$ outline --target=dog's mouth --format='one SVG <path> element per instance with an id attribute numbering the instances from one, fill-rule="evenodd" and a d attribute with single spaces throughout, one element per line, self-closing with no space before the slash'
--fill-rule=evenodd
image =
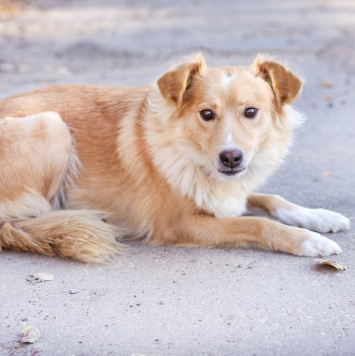
<path id="1" fill-rule="evenodd" d="M 244 168 L 224 169 L 218 169 L 218 172 L 223 174 L 227 176 L 235 176 L 245 171 L 246 169 L 246 167 L 242 167 Z"/>

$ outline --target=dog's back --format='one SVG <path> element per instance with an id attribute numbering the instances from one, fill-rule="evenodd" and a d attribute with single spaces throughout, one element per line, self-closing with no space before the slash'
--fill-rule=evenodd
<path id="1" fill-rule="evenodd" d="M 73 258 L 83 261 L 91 261 L 98 262 L 111 257 L 122 248 L 114 239 L 121 235 L 120 229 L 108 224 L 103 220 L 108 217 L 102 211 L 88 210 L 57 210 L 69 207 L 68 197 L 69 189 L 78 184 L 83 175 L 82 167 L 86 157 L 103 154 L 109 150 L 115 151 L 115 143 L 105 139 L 105 132 L 117 131 L 117 121 L 109 120 L 113 116 L 105 115 L 105 110 L 109 111 L 111 107 L 109 101 L 104 102 L 102 107 L 96 103 L 100 100 L 100 88 L 84 86 L 56 86 L 3 100 L 0 106 L 0 133 L 1 146 L 0 155 L 2 171 L 0 182 L 0 220 L 1 228 L 0 247 L 36 252 Z M 101 168 L 95 166 L 91 169 L 102 172 Z M 75 139 L 78 133 L 82 134 L 83 138 Z M 100 141 L 94 141 L 99 132 Z M 85 109 L 90 114 L 85 116 Z"/>

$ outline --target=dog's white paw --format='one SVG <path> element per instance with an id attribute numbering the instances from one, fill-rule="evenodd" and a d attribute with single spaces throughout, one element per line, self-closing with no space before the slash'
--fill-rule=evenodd
<path id="1" fill-rule="evenodd" d="M 311 209 L 298 206 L 291 210 L 280 209 L 278 213 L 280 220 L 289 225 L 296 226 L 318 232 L 323 233 L 343 231 L 350 229 L 350 220 L 344 216 L 338 213 L 331 211 L 323 209 Z"/>
<path id="2" fill-rule="evenodd" d="M 306 214 L 305 224 L 303 224 L 307 226 L 301 226 L 310 230 L 319 232 L 323 233 L 343 231 L 350 229 L 350 220 L 344 216 L 338 213 L 331 211 L 323 209 L 307 209 L 308 211 Z"/>
<path id="3" fill-rule="evenodd" d="M 299 255 L 304 256 L 328 256 L 334 254 L 338 254 L 342 253 L 342 249 L 338 245 L 337 243 L 317 233 L 309 231 L 310 235 L 311 234 L 309 238 L 301 244 L 300 249 Z"/>

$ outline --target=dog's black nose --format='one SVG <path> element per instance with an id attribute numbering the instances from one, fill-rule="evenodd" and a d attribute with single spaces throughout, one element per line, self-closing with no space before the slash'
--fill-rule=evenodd
<path id="1" fill-rule="evenodd" d="M 236 149 L 232 150 L 228 150 L 221 152 L 219 156 L 220 158 L 221 163 L 226 167 L 230 168 L 234 168 L 236 167 L 242 162 L 243 158 L 243 153 L 239 150 Z"/>

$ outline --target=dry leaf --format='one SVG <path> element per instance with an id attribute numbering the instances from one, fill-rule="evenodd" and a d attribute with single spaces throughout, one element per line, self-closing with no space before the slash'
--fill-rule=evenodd
<path id="1" fill-rule="evenodd" d="M 331 82 L 324 80 L 321 82 L 321 86 L 326 88 L 330 88 L 334 86 L 333 85 Z"/>
<path id="2" fill-rule="evenodd" d="M 51 281 L 54 279 L 54 275 L 47 273 L 35 273 L 37 274 L 30 275 L 25 279 L 30 282 L 32 284 L 39 283 L 47 281 Z"/>
<path id="3" fill-rule="evenodd" d="M 325 100 L 330 102 L 331 101 L 333 100 L 333 96 L 331 95 L 325 95 L 324 98 Z"/>
<path id="4" fill-rule="evenodd" d="M 331 177 L 333 173 L 330 171 L 326 171 L 325 173 L 324 171 L 324 176 L 329 177 L 330 175 Z"/>
<path id="5" fill-rule="evenodd" d="M 341 264 L 335 261 L 322 261 L 318 263 L 323 266 L 329 266 L 339 271 L 343 271 L 348 268 L 347 264 Z"/>
<path id="6" fill-rule="evenodd" d="M 30 344 L 37 342 L 41 335 L 40 336 L 40 331 L 36 328 L 32 326 L 25 323 L 26 324 L 23 324 L 24 327 L 21 333 L 22 337 L 21 339 L 21 343 L 32 343 Z"/>

